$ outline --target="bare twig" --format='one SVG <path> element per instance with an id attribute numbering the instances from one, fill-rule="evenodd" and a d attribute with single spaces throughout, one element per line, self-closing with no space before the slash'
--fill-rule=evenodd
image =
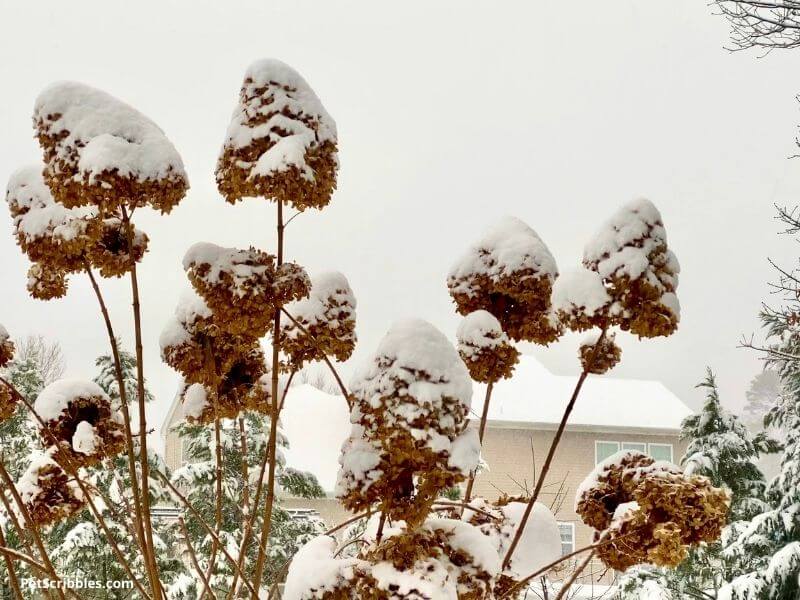
<path id="1" fill-rule="evenodd" d="M 198 562 L 196 554 L 191 542 L 184 520 L 181 516 L 178 520 L 181 531 L 183 535 L 186 547 L 190 557 L 190 560 L 196 572 L 201 579 L 204 586 L 205 591 L 211 598 L 215 597 L 208 580 Z"/>

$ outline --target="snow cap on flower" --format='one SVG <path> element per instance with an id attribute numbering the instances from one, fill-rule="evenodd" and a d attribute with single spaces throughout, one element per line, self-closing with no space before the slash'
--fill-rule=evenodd
<path id="1" fill-rule="evenodd" d="M 107 214 L 121 206 L 131 209 L 148 205 L 162 212 L 169 212 L 185 195 L 188 183 L 181 157 L 159 127 L 132 107 L 104 92 L 80 83 L 64 81 L 52 84 L 41 92 L 35 103 L 34 120 L 36 134 L 43 149 L 46 166 L 44 178 L 57 200 L 67 208 L 94 204 Z"/>
<path id="2" fill-rule="evenodd" d="M 0 323 L 0 368 L 5 366 L 13 359 L 15 351 L 15 346 L 6 328 Z"/>
<path id="3" fill-rule="evenodd" d="M 352 398 L 351 422 L 359 427 L 353 430 L 360 438 L 345 443 L 341 462 L 343 467 L 348 463 L 347 452 L 356 451 L 363 455 L 362 471 L 369 477 L 376 473 L 378 478 L 367 481 L 358 489 L 351 485 L 340 486 L 340 498 L 350 510 L 363 510 L 380 495 L 390 517 L 413 521 L 424 517 L 431 503 L 441 490 L 462 481 L 477 464 L 477 453 L 465 451 L 477 445 L 475 430 L 467 430 L 467 418 L 471 403 L 472 383 L 465 365 L 446 337 L 429 323 L 421 320 L 409 320 L 396 323 L 382 340 L 374 356 L 354 377 L 350 387 Z M 380 457 L 380 463 L 374 466 L 371 455 Z M 473 457 L 470 461 L 460 460 L 468 456 Z M 340 482 L 347 479 L 340 473 Z"/>
<path id="4" fill-rule="evenodd" d="M 110 398 L 96 383 L 75 379 L 62 379 L 48 385 L 39 395 L 34 403 L 34 411 L 42 420 L 47 430 L 41 428 L 40 435 L 45 446 L 52 446 L 54 436 L 59 444 L 53 458 L 59 461 L 64 460 L 70 461 L 77 466 L 87 466 L 95 464 L 105 458 L 117 455 L 124 449 L 124 435 L 121 414 L 112 410 Z"/>
<path id="5" fill-rule="evenodd" d="M 582 331 L 593 327 L 606 325 L 609 321 L 608 311 L 611 305 L 611 299 L 599 274 L 585 268 L 578 268 L 562 274 L 555 283 L 553 287 L 552 298 L 553 308 L 560 321 L 567 327 L 576 331 Z"/>
<path id="6" fill-rule="evenodd" d="M 336 125 L 308 83 L 292 68 L 278 60 L 268 59 L 254 62 L 246 71 L 238 105 L 234 111 L 218 161 L 216 174 L 218 189 L 227 201 L 233 203 L 245 197 L 261 197 L 289 204 L 301 211 L 307 208 L 322 208 L 328 204 L 336 183 L 338 167 Z"/>
<path id="7" fill-rule="evenodd" d="M 76 482 L 69 477 L 53 458 L 52 450 L 45 453 L 36 453 L 32 456 L 30 464 L 15 485 L 20 495 L 22 502 L 33 521 L 39 526 L 45 526 L 63 520 L 81 510 L 85 504 L 85 500 L 81 490 Z"/>
<path id="8" fill-rule="evenodd" d="M 551 313 L 551 288 L 558 275 L 556 263 L 548 248 L 534 230 L 517 218 L 507 216 L 494 226 L 452 266 L 448 276 L 447 285 L 459 313 L 465 315 L 480 309 L 487 310 L 498 319 L 505 333 L 512 339 L 547 344 L 559 338 L 560 330 Z"/>
<path id="9" fill-rule="evenodd" d="M 649 200 L 640 199 L 623 206 L 603 226 L 592 241 L 585 247 L 583 261 L 585 267 L 599 274 L 612 300 L 611 313 L 615 324 L 641 337 L 667 336 L 673 333 L 677 328 L 680 317 L 680 310 L 676 292 L 680 267 L 676 257 L 668 247 L 666 233 L 660 213 Z"/>
<path id="10" fill-rule="evenodd" d="M 246 334 L 252 337 L 262 337 L 269 330 L 276 308 L 308 295 L 310 282 L 303 268 L 294 263 L 277 264 L 274 256 L 251 247 L 246 250 L 222 247 L 209 243 L 200 242 L 191 246 L 184 256 L 183 266 L 192 284 L 211 309 L 218 324 L 234 335 Z"/>
<path id="11" fill-rule="evenodd" d="M 356 344 L 355 319 L 356 299 L 345 276 L 338 272 L 326 272 L 315 276 L 312 281 L 309 296 L 286 305 L 286 310 L 297 323 L 284 316 L 281 340 L 281 350 L 288 355 L 293 366 L 300 368 L 306 361 L 320 360 L 325 356 L 330 356 L 339 361 L 345 361 L 351 356 Z"/>
<path id="12" fill-rule="evenodd" d="M 499 322 L 492 314 L 484 310 L 479 310 L 468 314 L 459 325 L 457 332 L 458 352 L 468 369 L 473 380 L 486 383 L 495 382 L 502 378 L 507 378 L 511 377 L 514 367 L 518 361 L 519 352 L 511 343 L 503 331 Z"/>

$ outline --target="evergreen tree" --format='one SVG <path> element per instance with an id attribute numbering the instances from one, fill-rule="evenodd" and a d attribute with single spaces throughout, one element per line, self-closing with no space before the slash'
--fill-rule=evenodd
<path id="1" fill-rule="evenodd" d="M 705 599 L 717 597 L 717 591 L 732 580 L 767 562 L 767 547 L 750 543 L 746 547 L 740 546 L 739 539 L 750 523 L 771 508 L 765 499 L 766 482 L 756 463 L 760 455 L 777 451 L 776 443 L 762 434 L 754 436 L 738 418 L 721 406 L 714 374 L 709 369 L 705 380 L 697 386 L 707 390 L 706 402 L 700 412 L 686 418 L 682 424 L 681 437 L 689 442 L 681 463 L 686 473 L 707 476 L 715 486 L 727 488 L 731 497 L 729 523 L 719 541 L 693 549 L 685 561 L 675 571 L 645 567 L 633 570 L 625 575 L 617 587 L 616 598 L 641 598 L 657 592 L 664 598 L 690 598 Z"/>
<path id="2" fill-rule="evenodd" d="M 256 486 L 260 470 L 260 462 L 267 445 L 270 419 L 260 413 L 246 412 L 237 420 L 221 419 L 223 504 L 219 539 L 235 556 L 241 543 L 243 525 L 250 514 L 255 514 L 254 533 L 246 550 L 245 572 L 249 573 L 255 562 L 263 519 L 265 496 L 263 489 L 258 507 L 253 506 Z M 185 464 L 174 472 L 173 481 L 185 494 L 190 503 L 197 509 L 206 523 L 215 526 L 216 471 L 214 426 L 193 425 L 183 422 L 176 426 L 184 445 Z M 314 519 L 296 519 L 278 504 L 273 508 L 266 577 L 269 582 L 301 546 L 322 531 L 321 521 Z M 323 490 L 313 475 L 286 467 L 281 452 L 278 457 L 279 470 L 277 476 L 282 488 L 294 495 L 311 498 L 324 496 Z M 190 512 L 184 511 L 184 517 L 192 546 L 202 568 L 206 569 L 211 557 L 212 540 L 203 526 Z M 225 593 L 229 590 L 234 571 L 227 559 L 217 553 L 215 574 L 210 583 L 215 589 Z M 288 445 L 286 438 L 279 432 L 279 447 L 284 450 Z M 242 451 L 242 426 L 245 433 L 246 455 Z M 243 454 L 246 458 L 247 476 L 243 475 Z M 202 582 L 196 582 L 197 589 L 202 589 Z M 242 586 L 242 593 L 248 591 Z"/>

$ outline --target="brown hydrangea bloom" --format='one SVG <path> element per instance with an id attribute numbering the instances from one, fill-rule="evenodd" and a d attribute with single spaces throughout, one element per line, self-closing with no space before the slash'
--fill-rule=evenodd
<path id="1" fill-rule="evenodd" d="M 583 369 L 593 374 L 602 375 L 610 370 L 620 362 L 622 350 L 615 342 L 616 333 L 607 333 L 600 341 L 597 335 L 591 335 L 582 342 L 579 348 L 579 356 Z"/>
<path id="2" fill-rule="evenodd" d="M 303 268 L 294 263 L 284 263 L 278 266 L 274 256 L 253 248 L 246 250 L 225 248 L 208 243 L 199 243 L 192 246 L 185 255 L 183 265 L 192 284 L 213 312 L 215 321 L 230 334 L 261 338 L 270 329 L 276 308 L 308 295 L 310 282 Z"/>
<path id="3" fill-rule="evenodd" d="M 553 286 L 552 301 L 553 308 L 560 322 L 566 327 L 574 331 L 583 331 L 597 327 L 602 328 L 608 327 L 612 321 L 610 313 L 612 301 L 599 274 L 584 268 L 578 268 L 561 274 Z"/>
<path id="4" fill-rule="evenodd" d="M 13 359 L 15 351 L 15 346 L 8 332 L 4 326 L 0 323 L 0 368 L 4 367 Z"/>
<path id="5" fill-rule="evenodd" d="M 28 271 L 27 286 L 27 290 L 33 298 L 40 300 L 49 300 L 65 296 L 67 292 L 67 286 L 66 273 L 58 269 L 45 266 L 40 263 L 33 263 Z"/>
<path id="6" fill-rule="evenodd" d="M 606 223 L 591 243 L 585 247 L 583 265 L 600 275 L 612 300 L 611 312 L 613 323 L 641 337 L 669 336 L 677 329 L 680 316 L 680 310 L 676 292 L 680 267 L 674 254 L 668 249 L 666 234 L 660 213 L 651 202 L 641 199 L 624 206 Z"/>
<path id="7" fill-rule="evenodd" d="M 133 263 L 140 262 L 147 250 L 149 240 L 147 235 L 137 228 L 133 227 L 133 242 L 132 246 L 133 252 L 129 252 L 129 247 L 126 227 L 120 219 L 114 218 L 107 218 L 102 221 L 101 232 L 97 240 L 91 247 L 89 253 L 89 259 L 94 267 L 98 268 L 102 277 L 119 277 L 130 272 Z"/>
<path id="8" fill-rule="evenodd" d="M 0 382 L 0 423 L 12 417 L 16 411 L 18 404 L 18 400 L 16 397 L 6 385 Z"/>
<path id="9" fill-rule="evenodd" d="M 85 265 L 85 254 L 99 236 L 100 226 L 95 209 L 85 207 L 69 209 L 56 202 L 43 180 L 40 166 L 30 166 L 18 170 L 11 176 L 7 188 L 6 199 L 14 221 L 15 234 L 18 244 L 32 262 L 46 263 L 48 267 L 70 272 L 81 270 Z"/>
<path id="10" fill-rule="evenodd" d="M 549 250 L 536 233 L 522 221 L 508 216 L 496 225 L 451 268 L 447 282 L 450 293 L 460 314 L 465 315 L 481 309 L 488 311 L 498 319 L 504 332 L 515 341 L 525 340 L 545 345 L 557 339 L 561 333 L 560 326 L 551 310 L 551 295 L 553 283 L 558 275 L 556 264 Z"/>
<path id="11" fill-rule="evenodd" d="M 472 383 L 466 368 L 453 347 L 442 334 L 426 321 L 411 320 L 395 324 L 382 341 L 374 357 L 351 383 L 353 432 L 342 448 L 337 495 L 346 507 L 355 511 L 364 510 L 380 499 L 388 518 L 405 520 L 411 525 L 423 521 L 432 503 L 442 490 L 464 480 L 477 465 L 479 446 L 476 429 L 466 428 L 472 390 Z"/>
<path id="12" fill-rule="evenodd" d="M 678 468 L 668 463 L 658 462 L 638 452 L 628 451 L 613 456 L 599 465 L 580 487 L 576 499 L 576 511 L 585 523 L 597 530 L 597 538 L 604 544 L 598 548 L 598 555 L 609 568 L 623 570 L 635 564 L 646 563 L 674 567 L 684 559 L 690 546 L 718 539 L 727 520 L 729 498 L 726 491 L 713 487 L 707 478 L 683 475 Z"/>
<path id="13" fill-rule="evenodd" d="M 322 208 L 326 206 L 336 185 L 338 166 L 336 125 L 310 86 L 294 69 L 277 60 L 260 60 L 248 67 L 240 94 L 240 99 L 229 126 L 218 162 L 216 174 L 218 190 L 231 204 L 245 197 L 262 197 L 290 204 L 300 211 L 310 208 Z"/>
<path id="14" fill-rule="evenodd" d="M 510 378 L 513 373 L 514 367 L 518 361 L 519 353 L 502 330 L 499 322 L 490 312 L 479 310 L 467 315 L 460 324 L 457 331 L 458 352 L 468 369 L 473 380 L 485 383 L 497 382 L 502 378 Z"/>
<path id="15" fill-rule="evenodd" d="M 81 510 L 85 504 L 84 497 L 79 487 L 52 458 L 52 450 L 45 454 L 39 454 L 34 456 L 28 468 L 15 485 L 25 507 L 34 522 L 41 527 L 63 520 Z"/>
<path id="16" fill-rule="evenodd" d="M 43 420 L 45 428 L 40 429 L 40 435 L 45 445 L 51 445 L 53 435 L 58 441 L 58 447 L 54 449 L 54 458 L 58 461 L 68 461 L 76 467 L 93 465 L 106 458 L 112 457 L 123 451 L 125 442 L 122 418 L 119 412 L 112 410 L 110 399 L 97 384 L 81 380 L 61 379 L 47 386 L 39 395 L 34 404 L 34 411 Z"/>
<path id="17" fill-rule="evenodd" d="M 47 87 L 36 100 L 34 115 L 36 134 L 43 149 L 46 166 L 44 177 L 57 200 L 67 208 L 94 204 L 105 214 L 114 214 L 121 205 L 128 208 L 150 206 L 162 212 L 169 212 L 184 196 L 189 185 L 182 161 L 174 147 L 155 124 L 133 108 L 104 92 L 76 82 L 60 82 Z"/>
<path id="18" fill-rule="evenodd" d="M 303 328 L 285 317 L 281 339 L 281 349 L 288 356 L 293 368 L 298 368 L 308 361 L 321 360 L 328 355 L 339 361 L 345 361 L 351 356 L 356 344 L 355 323 L 356 299 L 345 276 L 337 272 L 319 274 L 313 280 L 309 297 L 288 304 L 285 309 Z"/>

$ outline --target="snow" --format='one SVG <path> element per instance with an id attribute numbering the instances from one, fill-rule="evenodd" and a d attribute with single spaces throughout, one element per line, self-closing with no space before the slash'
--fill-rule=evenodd
<path id="1" fill-rule="evenodd" d="M 191 246 L 187 251 L 183 260 L 183 266 L 184 270 L 196 269 L 200 266 L 207 266 L 208 270 L 202 274 L 202 279 L 211 285 L 230 279 L 225 283 L 231 292 L 241 297 L 253 293 L 252 288 L 254 283 L 261 280 L 275 265 L 265 264 L 266 254 L 252 248 L 248 249 L 242 249 L 222 247 L 208 242 L 199 242 Z"/>
<path id="2" fill-rule="evenodd" d="M 99 385 L 91 381 L 76 379 L 62 379 L 52 383 L 43 389 L 34 403 L 34 411 L 46 422 L 56 420 L 68 406 L 70 402 L 80 397 L 86 398 L 92 396 L 97 396 L 110 402 L 109 398 Z"/>
<path id="3" fill-rule="evenodd" d="M 485 275 L 494 281 L 523 269 L 530 269 L 540 276 L 546 276 L 553 280 L 559 274 L 555 260 L 547 247 L 535 231 L 522 221 L 514 217 L 508 216 L 502 219 L 485 233 L 479 242 L 467 251 L 452 267 L 448 275 L 448 281 L 456 281 L 455 286 L 451 288 L 451 292 L 470 294 L 472 290 L 467 280 L 457 284 L 457 281 L 475 275 Z"/>
<path id="4" fill-rule="evenodd" d="M 609 305 L 611 300 L 599 274 L 586 268 L 577 268 L 569 271 L 561 275 L 554 283 L 552 294 L 552 308 L 557 311 L 563 311 L 568 314 L 575 312 L 591 316 Z"/>
<path id="5" fill-rule="evenodd" d="M 540 502 L 536 502 L 527 521 L 519 543 L 513 555 L 507 571 L 512 577 L 522 578 L 542 568 L 560 557 L 562 551 L 560 534 L 556 519 L 548 507 Z M 512 502 L 501 508 L 501 512 L 511 523 L 515 533 L 522 518 L 527 502 Z M 504 543 L 502 555 L 507 549 Z"/>
<path id="6" fill-rule="evenodd" d="M 82 175 L 87 175 L 91 183 L 103 172 L 115 171 L 121 177 L 133 177 L 140 181 L 157 180 L 169 177 L 187 178 L 179 153 L 157 125 L 129 105 L 104 92 L 78 82 L 56 82 L 43 90 L 35 101 L 34 120 L 54 120 L 48 131 L 49 135 L 66 134 L 57 144 L 57 158 L 69 163 L 74 162 L 73 153 L 77 153 L 77 165 L 79 172 L 74 177 L 79 181 Z"/>
<path id="7" fill-rule="evenodd" d="M 213 314 L 202 298 L 192 288 L 188 288 L 182 293 L 176 306 L 174 316 L 169 318 L 162 330 L 159 337 L 159 346 L 162 352 L 167 348 L 179 346 L 190 341 L 192 336 L 189 330 L 196 320 L 210 318 Z"/>
<path id="8" fill-rule="evenodd" d="M 187 418 L 199 419 L 205 409 L 209 404 L 205 387 L 202 384 L 194 383 L 187 388 L 184 395 L 182 408 L 183 416 Z"/>
<path id="9" fill-rule="evenodd" d="M 365 490 L 380 478 L 382 470 L 378 468 L 381 462 L 381 449 L 379 445 L 377 447 L 364 438 L 364 427 L 354 424 L 350 435 L 342 445 L 339 460 L 340 467 L 334 492 L 337 497 L 343 496 L 353 490 Z"/>
<path id="10" fill-rule="evenodd" d="M 305 594 L 312 589 L 316 591 L 315 596 L 319 598 L 326 592 L 332 592 L 343 579 L 342 572 L 349 566 L 359 562 L 353 559 L 338 559 L 333 557 L 336 550 L 336 541 L 333 537 L 325 536 L 319 536 L 309 541 L 296 553 L 291 562 L 288 571 L 283 593 L 282 600 L 300 600 L 310 597 Z"/>
<path id="11" fill-rule="evenodd" d="M 310 293 L 308 297 L 288 303 L 285 308 L 295 319 L 299 321 L 307 328 L 323 325 L 334 329 L 339 326 L 336 318 L 343 320 L 354 318 L 354 310 L 357 306 L 357 302 L 346 277 L 340 272 L 332 271 L 318 274 L 313 278 Z M 286 335 L 295 338 L 301 334 L 300 329 L 289 324 L 285 329 Z"/>
<path id="12" fill-rule="evenodd" d="M 459 520 L 440 518 L 426 520 L 425 527 L 433 531 L 441 531 L 448 534 L 448 544 L 457 551 L 461 551 L 472 557 L 472 563 L 484 571 L 493 575 L 500 572 L 501 564 L 501 558 L 487 537 L 478 528 Z M 560 552 L 560 537 L 559 539 L 559 554 Z"/>
<path id="13" fill-rule="evenodd" d="M 5 327 L 1 324 L 0 325 L 0 344 L 1 344 L 9 339 L 10 339 L 10 337 L 9 333 Z"/>
<path id="14" fill-rule="evenodd" d="M 88 421 L 81 421 L 77 425 L 71 441 L 73 449 L 77 452 L 87 455 L 93 455 L 97 450 L 98 443 L 100 440 L 96 433 L 95 429 Z"/>
<path id="15" fill-rule="evenodd" d="M 15 485 L 23 502 L 27 504 L 31 501 L 42 491 L 39 485 L 39 471 L 48 466 L 56 466 L 60 472 L 61 468 L 52 457 L 52 451 L 42 452 L 34 451 L 31 455 L 31 460 L 27 468 Z M 74 496 L 78 499 L 82 499 L 83 495 L 81 489 L 75 481 L 71 479 L 67 482 Z"/>
<path id="16" fill-rule="evenodd" d="M 450 444 L 449 453 L 448 466 L 456 469 L 464 473 L 468 473 L 477 468 L 480 458 L 481 446 L 477 430 L 473 428 L 469 428 L 464 431 Z"/>
<path id="17" fill-rule="evenodd" d="M 35 165 L 20 168 L 12 174 L 8 182 L 6 199 L 13 213 L 15 213 L 14 222 L 17 231 L 29 241 L 48 235 L 67 241 L 73 240 L 86 232 L 90 220 L 97 217 L 96 209 L 88 207 L 69 209 L 55 201 L 42 176 L 42 167 Z"/>
<path id="18" fill-rule="evenodd" d="M 309 84 L 291 67 L 276 59 L 264 59 L 252 63 L 246 72 L 243 94 L 246 99 L 244 103 L 237 105 L 227 131 L 225 145 L 238 149 L 250 146 L 254 140 L 268 138 L 273 144 L 250 167 L 250 177 L 265 176 L 296 166 L 307 180 L 313 181 L 314 173 L 305 160 L 306 153 L 313 147 L 328 141 L 335 142 L 337 137 L 336 125 Z M 267 86 L 266 91 L 256 91 Z M 257 122 L 267 116 L 267 121 Z"/>
<path id="19" fill-rule="evenodd" d="M 467 315 L 459 324 L 456 335 L 458 342 L 459 353 L 464 357 L 469 358 L 482 349 L 490 350 L 504 343 L 510 343 L 499 322 L 495 316 L 484 310 L 477 310 Z"/>
<path id="20" fill-rule="evenodd" d="M 667 431 L 678 431 L 683 419 L 693 412 L 659 381 L 624 379 L 604 376 L 587 378 L 569 421 L 568 428 L 584 426 L 603 427 L 621 427 Z M 494 388 L 488 414 L 489 419 L 495 421 L 544 425 L 559 423 L 576 382 L 576 376 L 554 375 L 533 356 L 521 355 L 513 377 Z M 485 395 L 485 384 L 475 383 L 473 415 L 480 415 Z"/>

